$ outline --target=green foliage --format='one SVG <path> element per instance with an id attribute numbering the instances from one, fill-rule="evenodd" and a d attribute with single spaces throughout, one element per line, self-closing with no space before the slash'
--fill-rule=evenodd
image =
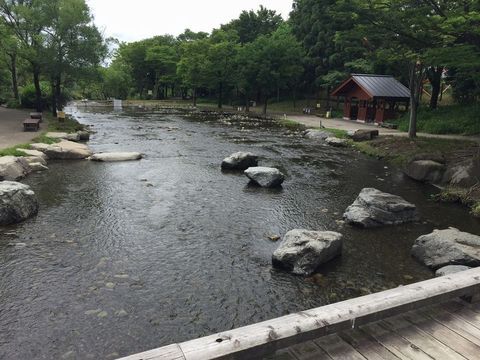
<path id="1" fill-rule="evenodd" d="M 474 135 L 480 134 L 480 123 L 479 118 L 480 108 L 480 104 L 472 105 L 455 105 L 440 107 L 436 109 L 422 108 L 418 112 L 417 129 L 421 132 L 436 134 L 451 134 Z M 404 115 L 403 117 L 396 121 L 399 126 L 399 130 L 408 131 L 408 115 Z"/>
<path id="2" fill-rule="evenodd" d="M 45 133 L 42 134 L 36 137 L 31 141 L 34 143 L 42 143 L 50 145 L 53 144 L 57 143 L 61 141 L 60 139 L 52 138 L 46 136 Z"/>
<path id="3" fill-rule="evenodd" d="M 325 128 L 325 130 L 329 132 L 336 137 L 342 139 L 347 139 L 348 137 L 348 132 L 344 130 L 337 129 Z"/>
<path id="4" fill-rule="evenodd" d="M 35 108 L 37 99 L 36 100 L 36 96 L 34 84 L 30 83 L 21 89 L 20 94 L 22 107 L 27 108 Z M 51 85 L 47 82 L 40 82 L 41 92 L 41 103 L 43 108 L 49 107 L 51 103 L 50 95 L 51 91 Z"/>

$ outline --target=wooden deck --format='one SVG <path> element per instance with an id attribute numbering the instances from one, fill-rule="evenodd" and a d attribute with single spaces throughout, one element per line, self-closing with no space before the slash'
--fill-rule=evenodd
<path id="1" fill-rule="evenodd" d="M 340 302 L 239 328 L 129 356 L 122 360 L 196 360 L 231 359 L 306 360 L 339 359 L 343 360 L 370 359 L 374 360 L 391 359 L 430 360 L 471 359 L 480 360 L 480 304 L 476 303 L 480 294 L 480 267 L 470 270 Z M 464 299 L 470 300 L 473 304 L 467 303 Z"/>
<path id="2" fill-rule="evenodd" d="M 413 311 L 351 330 L 323 337 L 278 351 L 276 354 L 263 358 L 267 360 L 391 360 L 403 359 L 414 360 L 466 360 L 475 360 L 480 359 L 480 304 L 470 304 L 462 300 L 458 300 Z"/>

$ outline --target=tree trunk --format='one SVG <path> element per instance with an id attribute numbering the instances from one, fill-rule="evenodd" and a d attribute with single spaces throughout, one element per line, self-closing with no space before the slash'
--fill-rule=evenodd
<path id="1" fill-rule="evenodd" d="M 62 75 L 58 74 L 55 79 L 55 91 L 57 103 L 57 108 L 60 112 L 61 111 L 63 110 L 63 101 L 61 87 L 61 76 Z"/>
<path id="2" fill-rule="evenodd" d="M 326 102 L 326 109 L 327 107 L 326 111 L 329 111 L 330 109 L 330 86 L 327 86 L 327 92 L 326 97 L 327 95 Z"/>
<path id="3" fill-rule="evenodd" d="M 281 102 L 280 101 L 280 89 L 281 88 L 277 87 L 277 103 Z"/>
<path id="4" fill-rule="evenodd" d="M 417 117 L 418 109 L 420 101 L 420 97 L 422 89 L 423 81 L 425 73 L 423 65 L 419 62 L 411 64 L 410 75 L 410 116 L 409 131 L 408 133 L 410 138 L 415 138 L 417 133 Z"/>
<path id="5" fill-rule="evenodd" d="M 35 90 L 35 108 L 37 112 L 43 112 L 42 96 L 40 84 L 40 72 L 38 66 L 39 65 L 34 65 L 33 70 L 33 79 Z"/>
<path id="6" fill-rule="evenodd" d="M 193 106 L 196 107 L 197 105 L 197 89 L 195 86 L 193 89 Z"/>
<path id="7" fill-rule="evenodd" d="M 16 54 L 9 54 L 11 63 L 10 67 L 12 83 L 12 93 L 14 98 L 18 101 L 20 101 L 19 96 L 18 84 L 17 73 L 17 67 L 16 63 L 17 58 Z"/>
<path id="8" fill-rule="evenodd" d="M 295 111 L 296 107 L 296 87 L 294 87 L 293 90 L 293 108 Z"/>
<path id="9" fill-rule="evenodd" d="M 218 101 L 218 108 L 221 109 L 223 105 L 223 98 L 222 100 L 223 92 L 223 82 L 220 82 L 219 86 Z"/>
<path id="10" fill-rule="evenodd" d="M 51 105 L 52 115 L 53 117 L 57 117 L 57 94 L 55 81 L 52 77 L 51 84 Z"/>
<path id="11" fill-rule="evenodd" d="M 427 70 L 427 75 L 432 87 L 432 91 L 430 103 L 430 108 L 432 109 L 436 109 L 438 105 L 439 96 L 441 91 L 441 84 L 442 76 L 444 68 L 442 67 L 432 67 Z"/>
<path id="12" fill-rule="evenodd" d="M 268 99 L 268 96 L 265 96 L 264 100 L 263 109 L 263 113 L 262 111 L 263 115 L 265 115 L 266 117 L 267 113 Z"/>
<path id="13" fill-rule="evenodd" d="M 250 102 L 247 90 L 245 93 L 245 107 L 247 114 L 250 110 L 250 106 L 249 102 Z"/>

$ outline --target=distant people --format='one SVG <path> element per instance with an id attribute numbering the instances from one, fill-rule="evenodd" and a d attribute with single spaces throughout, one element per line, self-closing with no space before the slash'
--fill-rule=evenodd
<path id="1" fill-rule="evenodd" d="M 311 114 L 311 108 L 307 107 L 305 108 L 303 108 L 303 113 L 309 115 Z"/>

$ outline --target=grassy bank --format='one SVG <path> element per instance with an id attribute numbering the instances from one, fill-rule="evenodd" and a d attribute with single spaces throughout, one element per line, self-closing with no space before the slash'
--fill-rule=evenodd
<path id="1" fill-rule="evenodd" d="M 451 134 L 474 135 L 480 134 L 480 123 L 479 119 L 480 109 L 480 104 L 472 105 L 453 105 L 440 107 L 432 111 L 427 107 L 420 108 L 418 115 L 417 131 L 434 134 Z M 399 130 L 408 131 L 409 117 L 407 113 L 402 117 L 394 122 L 398 124 Z"/>

